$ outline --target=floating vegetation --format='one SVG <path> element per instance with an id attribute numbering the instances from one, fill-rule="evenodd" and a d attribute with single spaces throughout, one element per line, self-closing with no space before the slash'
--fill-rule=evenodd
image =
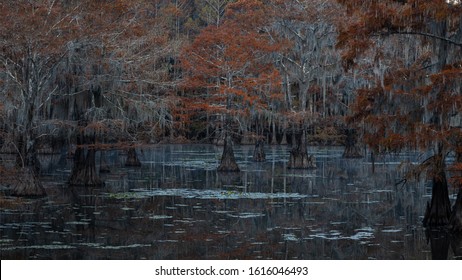
<path id="1" fill-rule="evenodd" d="M 386 233 L 395 233 L 400 232 L 403 230 L 400 228 L 392 228 L 390 229 L 385 229 L 381 230 L 381 232 Z"/>
<path id="2" fill-rule="evenodd" d="M 213 211 L 213 213 L 221 214 L 225 214 L 232 213 L 232 211 L 220 210 L 215 210 L 217 211 Z"/>
<path id="3" fill-rule="evenodd" d="M 143 190 L 139 190 L 139 189 L 134 192 L 123 193 L 119 196 L 111 196 L 115 198 L 118 197 L 134 197 L 141 198 L 145 197 L 168 196 L 174 196 L 186 198 L 207 199 L 240 199 L 244 198 L 249 199 L 277 199 L 284 198 L 297 199 L 306 198 L 310 197 L 307 195 L 296 193 L 271 193 L 249 192 L 243 192 L 228 190 L 210 190 L 190 189 L 186 189 L 180 188 L 178 189 L 165 189 Z"/>
<path id="4" fill-rule="evenodd" d="M 308 236 L 309 237 L 304 239 L 313 239 L 317 238 L 329 240 L 335 240 L 344 239 L 346 238 L 336 235 L 338 234 L 332 235 L 328 233 L 319 233 L 317 234 L 312 234 Z"/>
<path id="5" fill-rule="evenodd" d="M 51 244 L 49 245 L 41 245 L 21 246 L 15 246 L 9 247 L 1 246 L 0 249 L 2 251 L 21 250 L 28 249 L 35 249 L 54 250 L 73 249 L 77 248 L 76 247 L 69 245 L 65 245 Z"/>
<path id="6" fill-rule="evenodd" d="M 89 225 L 89 222 L 85 221 L 69 221 L 71 222 L 66 222 L 67 225 Z"/>
<path id="7" fill-rule="evenodd" d="M 131 244 L 129 245 L 111 246 L 102 246 L 98 247 L 99 249 L 112 250 L 128 249 L 144 247 L 150 247 L 153 245 L 149 244 Z"/>
<path id="8" fill-rule="evenodd" d="M 255 218 L 260 217 L 264 217 L 265 215 L 266 214 L 258 213 L 240 213 L 236 214 L 228 214 L 229 217 L 242 219 Z"/>
<path id="9" fill-rule="evenodd" d="M 190 161 L 184 160 L 180 161 L 164 162 L 163 165 L 166 166 L 173 167 L 177 167 L 179 166 L 183 168 L 186 168 L 194 170 L 196 169 L 211 170 L 216 170 L 218 163 L 215 159 L 211 161 L 193 160 L 188 160 Z"/>
<path id="10" fill-rule="evenodd" d="M 353 235 L 348 238 L 354 240 L 366 239 L 370 239 L 374 237 L 374 236 L 373 232 L 364 231 L 360 231 Z"/>
<path id="11" fill-rule="evenodd" d="M 153 216 L 149 216 L 149 219 L 157 220 L 168 219 L 173 218 L 173 216 L 165 215 L 151 215 Z"/>
<path id="12" fill-rule="evenodd" d="M 312 239 L 317 238 L 329 240 L 347 240 L 345 239 L 354 240 L 358 240 L 369 239 L 374 238 L 374 231 L 373 229 L 369 227 L 364 227 L 366 228 L 357 229 L 355 234 L 347 236 L 348 235 L 342 235 L 341 231 L 336 230 L 332 230 L 328 232 L 321 232 L 314 234 L 309 235 L 308 239 Z M 315 231 L 320 231 L 318 230 L 312 230 Z"/>
<path id="13" fill-rule="evenodd" d="M 102 195 L 108 197 L 106 198 L 117 199 L 133 199 L 142 198 L 143 196 L 136 192 L 122 192 L 120 193 L 112 193 L 104 194 Z"/>
<path id="14" fill-rule="evenodd" d="M 373 200 L 370 200 L 366 201 L 362 201 L 359 203 L 366 204 L 373 204 L 380 203 L 380 201 Z"/>
<path id="15" fill-rule="evenodd" d="M 283 240 L 288 241 L 299 242 L 297 241 L 301 240 L 294 235 L 296 234 L 290 233 L 286 234 L 282 234 L 282 236 Z"/>

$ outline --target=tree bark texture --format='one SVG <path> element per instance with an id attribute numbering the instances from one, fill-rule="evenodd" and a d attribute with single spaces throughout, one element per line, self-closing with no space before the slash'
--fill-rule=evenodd
<path id="1" fill-rule="evenodd" d="M 140 167 L 141 165 L 141 163 L 138 158 L 137 153 L 135 148 L 130 148 L 127 153 L 127 158 L 125 164 L 125 166 L 130 167 Z"/>
<path id="2" fill-rule="evenodd" d="M 222 172 L 239 172 L 240 170 L 236 162 L 232 145 L 232 141 L 230 136 L 226 136 L 225 139 L 223 152 L 220 164 L 217 170 L 217 171 Z"/>

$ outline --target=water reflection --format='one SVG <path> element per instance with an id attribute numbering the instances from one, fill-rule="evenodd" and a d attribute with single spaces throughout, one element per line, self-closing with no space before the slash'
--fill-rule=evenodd
<path id="1" fill-rule="evenodd" d="M 431 247 L 432 259 L 437 260 L 446 260 L 450 258 L 458 259 L 462 259 L 462 234 L 452 234 L 447 231 L 447 229 L 441 228 L 443 229 L 428 230 L 426 231 L 427 243 L 430 243 Z M 452 252 L 451 252 L 450 248 L 451 246 Z"/>
<path id="2" fill-rule="evenodd" d="M 216 173 L 221 152 L 219 147 L 204 145 L 166 145 L 143 150 L 139 155 L 143 166 L 139 168 L 124 167 L 125 155 L 117 151 L 107 152 L 105 160 L 112 172 L 101 175 L 107 184 L 101 188 L 69 188 L 65 183 L 70 171 L 70 161 L 58 155 L 48 156 L 42 160 L 45 184 L 48 197 L 36 200 L 24 199 L 22 203 L 14 203 L 13 198 L 6 198 L 0 207 L 1 259 L 262 259 L 406 259 L 461 258 L 461 239 L 455 236 L 425 232 L 420 224 L 430 189 L 415 184 L 394 185 L 401 175 L 396 169 L 398 163 L 411 155 L 402 154 L 376 163 L 375 173 L 371 174 L 371 163 L 362 159 L 341 159 L 342 148 L 313 148 L 310 152 L 315 153 L 318 169 L 304 171 L 287 169 L 288 147 L 266 147 L 267 162 L 257 163 L 252 161 L 253 147 L 237 147 L 236 157 L 242 171 L 234 174 Z"/>

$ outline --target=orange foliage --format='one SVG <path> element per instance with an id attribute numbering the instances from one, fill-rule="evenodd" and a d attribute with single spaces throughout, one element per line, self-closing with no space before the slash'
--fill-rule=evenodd
<path id="1" fill-rule="evenodd" d="M 347 69 L 358 67 L 374 69 L 373 79 L 369 79 L 367 85 L 357 91 L 357 97 L 352 109 L 353 114 L 347 120 L 363 128 L 365 141 L 374 149 L 381 152 L 396 151 L 407 149 L 418 149 L 424 152 L 431 152 L 439 157 L 443 158 L 451 152 L 461 153 L 462 134 L 460 130 L 462 123 L 458 120 L 462 111 L 462 68 L 460 53 L 462 42 L 453 40 L 455 34 L 461 34 L 460 23 L 462 12 L 462 4 L 451 4 L 444 0 L 421 1 L 417 0 L 400 1 L 396 0 L 377 1 L 337 0 L 346 7 L 351 18 L 343 23 L 340 29 L 338 46 L 343 48 L 343 59 Z M 454 176 L 453 182 L 462 182 L 460 174 L 462 167 L 461 163 L 455 163 L 450 169 Z M 414 45 L 409 47 L 411 37 Z"/>
<path id="2" fill-rule="evenodd" d="M 281 81 L 278 72 L 270 59 L 270 54 L 280 49 L 279 45 L 273 42 L 267 34 L 258 30 L 265 28 L 267 17 L 267 7 L 260 1 L 246 0 L 230 4 L 223 24 L 219 26 L 209 26 L 201 32 L 190 46 L 184 49 L 181 58 L 182 66 L 186 73 L 183 85 L 184 89 L 189 91 L 198 97 L 194 100 L 189 99 L 191 108 L 201 108 L 201 110 L 220 112 L 230 115 L 236 115 L 240 112 L 245 113 L 250 108 L 255 111 L 268 107 L 269 102 L 274 98 L 281 98 L 279 91 Z"/>

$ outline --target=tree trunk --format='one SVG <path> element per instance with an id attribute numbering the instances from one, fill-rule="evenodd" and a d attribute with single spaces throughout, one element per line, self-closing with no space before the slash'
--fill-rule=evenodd
<path id="1" fill-rule="evenodd" d="M 285 129 L 283 132 L 282 138 L 280 144 L 281 145 L 287 145 L 288 143 L 287 138 L 287 134 Z"/>
<path id="2" fill-rule="evenodd" d="M 141 166 L 141 162 L 139 160 L 137 156 L 136 149 L 134 148 L 130 148 L 127 153 L 127 159 L 125 163 L 125 166 L 130 167 L 139 167 Z"/>
<path id="3" fill-rule="evenodd" d="M 344 158 L 362 158 L 360 148 L 357 143 L 357 134 L 355 129 L 350 128 L 345 130 L 346 137 L 345 142 L 345 149 L 343 155 Z"/>
<path id="4" fill-rule="evenodd" d="M 230 136 L 226 136 L 225 139 L 223 152 L 220 164 L 217 170 L 217 171 L 222 172 L 239 172 L 240 170 L 236 162 L 232 145 L 232 141 Z"/>
<path id="5" fill-rule="evenodd" d="M 253 156 L 253 160 L 257 162 L 262 162 L 266 160 L 266 155 L 264 151 L 264 145 L 262 140 L 258 140 L 255 146 L 255 148 Z"/>
<path id="6" fill-rule="evenodd" d="M 304 130 L 303 133 L 299 142 L 298 145 L 293 148 L 290 153 L 290 159 L 289 157 L 288 168 L 291 169 L 307 169 L 316 168 L 315 159 L 311 155 L 309 156 L 307 152 L 306 143 L 306 135 Z M 294 142 L 293 145 L 295 144 Z"/>
<path id="7" fill-rule="evenodd" d="M 284 119 L 283 124 L 282 138 L 280 144 L 281 145 L 286 145 L 288 144 L 287 137 L 287 124 L 285 120 Z"/>
<path id="8" fill-rule="evenodd" d="M 292 127 L 291 143 L 291 144 L 294 148 L 297 145 L 296 134 L 295 124 L 293 124 Z"/>
<path id="9" fill-rule="evenodd" d="M 13 186 L 12 195 L 15 196 L 45 196 L 46 193 L 39 179 L 40 165 L 37 156 L 35 141 L 32 136 L 27 137 L 27 132 L 23 135 L 20 135 L 17 144 L 19 150 L 16 159 L 16 166 L 18 169 L 17 177 Z"/>
<path id="10" fill-rule="evenodd" d="M 449 198 L 447 182 L 446 177 L 444 170 L 441 170 L 433 176 L 432 183 L 433 184 L 432 191 L 432 196 L 430 204 L 427 201 L 427 206 L 425 216 L 423 221 L 424 227 L 435 227 L 447 225 L 449 221 L 451 214 L 451 210 Z"/>
<path id="11" fill-rule="evenodd" d="M 36 171 L 35 167 L 31 166 L 27 166 L 19 169 L 18 172 L 17 177 L 14 184 L 13 189 L 11 194 L 14 196 L 29 196 L 27 197 L 33 196 L 38 197 L 47 195 L 39 179 L 38 173 Z"/>
<path id="12" fill-rule="evenodd" d="M 449 222 L 451 231 L 454 232 L 458 232 L 458 233 L 462 232 L 462 188 L 459 188 L 459 189 L 456 201 L 451 214 Z"/>
<path id="13" fill-rule="evenodd" d="M 68 183 L 72 186 L 101 186 L 103 183 L 100 178 L 96 170 L 95 157 L 96 151 L 93 149 L 89 149 L 86 156 L 83 148 L 77 146 L 74 156 L 74 164 L 71 175 Z"/>
<path id="14" fill-rule="evenodd" d="M 221 116 L 221 125 L 218 125 L 215 131 L 215 138 L 212 143 L 218 146 L 223 146 L 224 144 L 226 135 L 225 130 L 225 117 L 223 116 Z"/>
<path id="15" fill-rule="evenodd" d="M 276 125 L 274 118 L 272 121 L 272 132 L 271 145 L 276 145 L 278 144 L 277 140 L 277 136 Z"/>

